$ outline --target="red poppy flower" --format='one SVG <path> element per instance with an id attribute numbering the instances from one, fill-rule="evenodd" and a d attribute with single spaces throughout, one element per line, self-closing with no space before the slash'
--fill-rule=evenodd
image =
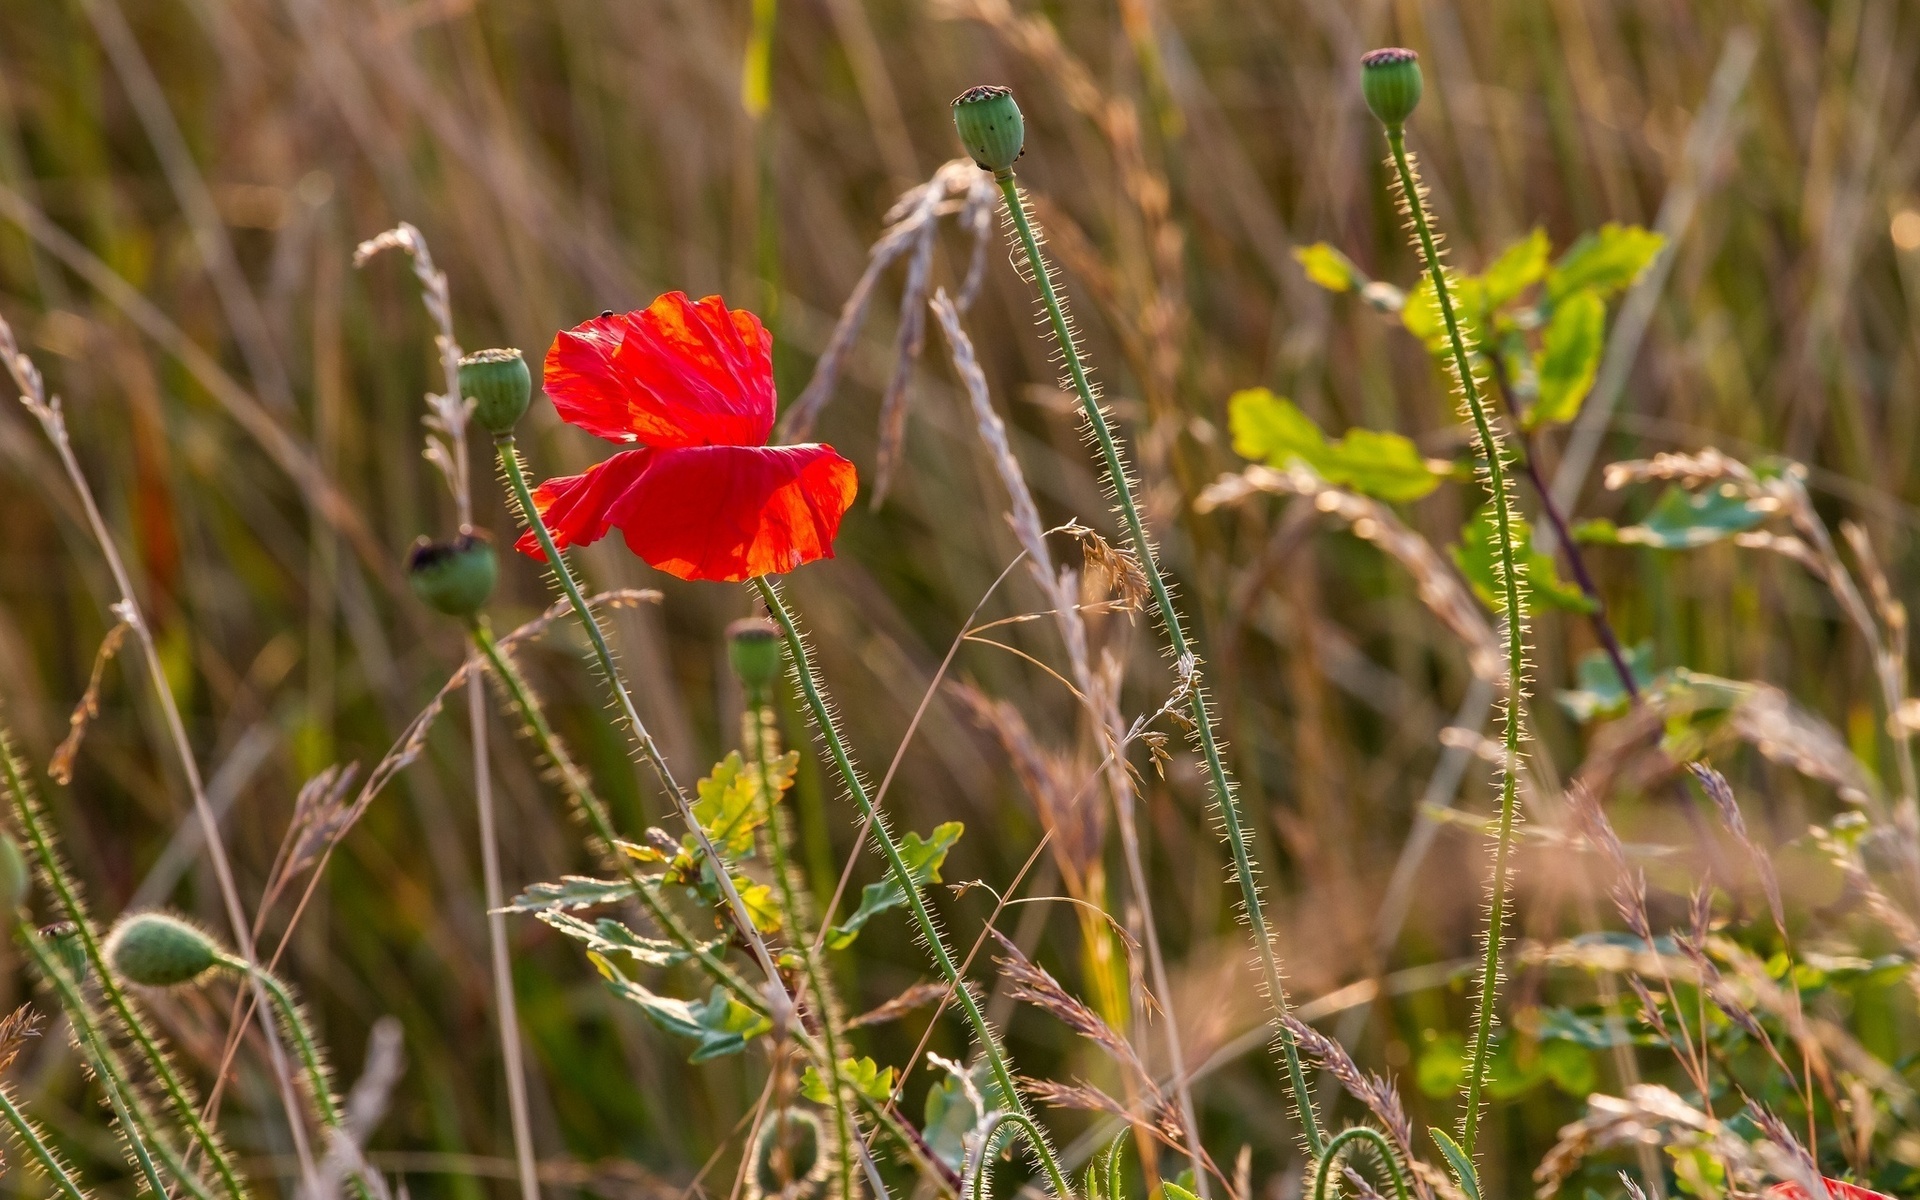
<path id="1" fill-rule="evenodd" d="M 1832 1200 L 1893 1200 L 1893 1198 L 1869 1189 L 1830 1178 L 1823 1179 Z M 1807 1189 L 1797 1182 L 1788 1181 L 1771 1185 L 1765 1193 L 1768 1200 L 1809 1200 Z"/>
<path id="2" fill-rule="evenodd" d="M 754 314 L 729 310 L 718 296 L 693 302 L 682 292 L 664 294 L 643 311 L 604 315 L 558 335 L 544 362 L 544 389 L 567 422 L 611 442 L 639 445 L 575 475 L 547 480 L 533 495 L 558 549 L 595 542 L 617 526 L 632 552 L 662 571 L 689 580 L 743 581 L 833 556 L 832 540 L 857 491 L 855 467 L 826 445 L 766 446 L 776 416 L 770 336 Z M 535 558 L 545 558 L 531 531 L 516 546 Z"/>

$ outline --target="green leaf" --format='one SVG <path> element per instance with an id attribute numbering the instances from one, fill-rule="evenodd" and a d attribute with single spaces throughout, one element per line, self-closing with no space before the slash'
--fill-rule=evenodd
<path id="1" fill-rule="evenodd" d="M 1417 1085 L 1422 1093 L 1430 1097 L 1439 1098 L 1453 1095 L 1465 1080 L 1467 1068 L 1465 1040 L 1457 1033 L 1437 1034 L 1429 1030 L 1428 1038 L 1419 1055 L 1415 1071 Z"/>
<path id="2" fill-rule="evenodd" d="M 1751 505 L 1737 490 L 1728 485 L 1694 492 L 1675 486 L 1670 487 L 1640 524 L 1617 529 L 1617 541 L 1663 549 L 1686 549 L 1708 544 L 1757 527 L 1766 520 L 1767 514 Z"/>
<path id="3" fill-rule="evenodd" d="M 1235 452 L 1244 458 L 1279 468 L 1291 466 L 1297 461 L 1325 477 L 1331 457 L 1331 448 L 1322 430 L 1291 401 L 1265 388 L 1253 388 L 1234 393 L 1229 399 L 1229 424 Z"/>
<path id="4" fill-rule="evenodd" d="M 1609 1021 L 1605 1013 L 1597 1009 L 1578 1010 L 1562 1007 L 1547 1007 L 1539 1010 L 1540 1018 L 1538 1033 L 1543 1043 L 1562 1042 L 1587 1050 L 1613 1049 L 1617 1046 L 1638 1044 L 1633 1029 L 1627 1021 Z"/>
<path id="5" fill-rule="evenodd" d="M 1476 1170 L 1468 1157 L 1446 1132 L 1436 1126 L 1429 1130 L 1430 1136 L 1447 1160 L 1457 1181 L 1468 1200 L 1481 1200 L 1481 1190 Z"/>
<path id="6" fill-rule="evenodd" d="M 1530 234 L 1506 248 L 1481 276 L 1487 308 L 1495 310 L 1502 308 L 1544 277 L 1548 266 L 1550 244 L 1545 229 L 1536 227 Z"/>
<path id="7" fill-rule="evenodd" d="M 989 1065 L 983 1061 L 970 1068 L 966 1082 L 952 1074 L 928 1090 L 925 1102 L 922 1135 L 930 1150 L 943 1162 L 957 1171 L 965 1168 L 970 1149 L 967 1138 L 977 1130 L 983 1115 L 967 1085 L 993 1108 L 1000 1094 Z M 995 1143 L 1003 1146 L 1015 1131 L 1004 1125 Z"/>
<path id="8" fill-rule="evenodd" d="M 1390 503 L 1415 501 L 1438 487 L 1440 477 L 1429 466 L 1412 440 L 1398 433 L 1353 428 L 1331 450 L 1330 471 L 1324 473 L 1329 480 L 1350 487 L 1356 491 Z"/>
<path id="9" fill-rule="evenodd" d="M 1630 286 L 1652 263 L 1665 244 L 1665 236 L 1639 227 L 1609 223 L 1598 231 L 1586 234 L 1576 241 L 1550 270 L 1547 277 L 1548 303 L 1558 305 L 1562 298 L 1585 289 L 1592 289 L 1604 297 Z"/>
<path id="10" fill-rule="evenodd" d="M 1568 297 L 1556 307 L 1551 321 L 1544 334 L 1539 365 L 1538 400 L 1526 411 L 1524 424 L 1529 428 L 1570 422 L 1575 418 L 1594 381 L 1604 348 L 1606 304 L 1594 290 L 1583 290 Z"/>
<path id="11" fill-rule="evenodd" d="M 925 840 L 909 831 L 900 844 L 900 853 L 916 886 L 940 882 L 939 869 L 951 848 L 963 834 L 964 826 L 959 822 L 947 822 L 935 828 Z M 890 875 L 887 879 L 864 887 L 860 905 L 847 921 L 830 929 L 826 944 L 831 949 L 843 949 L 852 942 L 866 923 L 878 914 L 907 904 L 907 895 Z"/>
<path id="12" fill-rule="evenodd" d="M 1583 1099 L 1594 1091 L 1598 1079 L 1591 1053 L 1586 1049 L 1570 1041 L 1544 1041 L 1539 1047 L 1539 1059 L 1546 1074 L 1556 1087 L 1568 1095 Z"/>
<path id="13" fill-rule="evenodd" d="M 1190 1190 L 1175 1183 L 1163 1180 L 1162 1185 L 1163 1191 L 1169 1200 L 1197 1200 L 1195 1193 Z"/>
<path id="14" fill-rule="evenodd" d="M 1450 342 L 1430 274 L 1423 274 L 1420 281 L 1408 294 L 1401 312 L 1403 326 L 1426 345 L 1431 353 L 1442 355 L 1450 353 Z M 1455 314 L 1470 354 L 1483 344 L 1482 316 L 1487 310 L 1487 292 L 1481 280 L 1472 276 L 1449 274 L 1449 281 Z"/>
<path id="15" fill-rule="evenodd" d="M 846 1082 L 859 1093 L 879 1104 L 890 1100 L 895 1072 L 893 1067 L 880 1068 L 871 1057 L 853 1058 L 840 1059 L 840 1071 Z M 801 1085 L 802 1095 L 816 1103 L 826 1105 L 833 1101 L 826 1081 L 815 1066 L 810 1065 L 805 1070 Z"/>
<path id="16" fill-rule="evenodd" d="M 1699 1200 L 1717 1200 L 1726 1195 L 1726 1169 L 1720 1159 L 1707 1148 L 1698 1146 L 1667 1146 L 1665 1150 L 1674 1161 L 1674 1175 L 1680 1191 Z"/>
<path id="17" fill-rule="evenodd" d="M 733 879 L 736 890 L 755 928 L 762 933 L 777 933 L 784 925 L 784 918 L 770 886 L 753 880 L 744 874 L 734 874 Z M 721 898 L 715 888 L 714 900 L 716 904 Z"/>
<path id="18" fill-rule="evenodd" d="M 589 950 L 605 955 L 625 955 L 641 966 L 667 967 L 686 960 L 690 955 L 676 944 L 639 935 L 621 922 L 611 918 L 602 918 L 592 924 L 557 909 L 546 909 L 537 914 L 539 919 L 553 928 L 585 944 Z"/>
<path id="19" fill-rule="evenodd" d="M 1462 531 L 1461 542 L 1450 548 L 1454 562 L 1476 595 L 1495 613 L 1504 612 L 1504 592 L 1496 568 L 1495 532 L 1496 526 L 1492 505 L 1482 505 Z M 1538 551 L 1530 524 L 1516 513 L 1513 518 L 1513 533 L 1516 544 L 1516 565 L 1524 574 L 1532 601 L 1583 614 L 1593 607 L 1578 587 L 1561 579 L 1554 558 Z"/>
<path id="20" fill-rule="evenodd" d="M 1310 281 L 1323 288 L 1335 292 L 1345 292 L 1365 285 L 1368 281 L 1365 275 L 1342 253 L 1327 243 L 1317 242 L 1311 245 L 1296 248 L 1292 255 L 1301 265 Z"/>
<path id="21" fill-rule="evenodd" d="M 1353 429 L 1337 442 L 1330 442 L 1320 428 L 1292 402 L 1261 387 L 1238 392 L 1229 399 L 1229 423 L 1236 451 L 1244 457 L 1279 468 L 1302 464 L 1330 482 L 1390 502 L 1409 502 L 1430 493 L 1440 480 L 1412 441 L 1399 433 Z"/>
<path id="22" fill-rule="evenodd" d="M 736 751 L 730 753 L 696 784 L 697 797 L 692 806 L 693 814 L 717 850 L 730 860 L 743 857 L 752 852 L 755 830 L 768 819 L 768 808 L 760 803 L 758 771 L 747 769 L 740 754 Z"/>
<path id="23" fill-rule="evenodd" d="M 771 1021 L 734 999 L 721 985 L 715 985 L 708 999 L 699 1003 L 659 995 L 619 974 L 605 959 L 596 954 L 592 956 L 615 993 L 640 1007 L 647 1017 L 664 1031 L 693 1040 L 696 1045 L 689 1061 L 696 1063 L 740 1052 L 753 1040 L 771 1029 Z"/>
<path id="24" fill-rule="evenodd" d="M 1584 723 L 1602 717 L 1612 717 L 1627 710 L 1630 698 L 1609 656 L 1603 648 L 1583 655 L 1576 667 L 1577 688 L 1560 692 L 1557 698 L 1565 710 L 1577 721 Z M 1651 643 L 1644 642 L 1622 652 L 1629 673 L 1643 691 L 1653 684 Z"/>
<path id="25" fill-rule="evenodd" d="M 615 902 L 632 896 L 635 890 L 628 882 L 568 875 L 557 882 L 532 884 L 505 906 L 508 912 L 533 913 L 556 909 L 580 909 Z"/>

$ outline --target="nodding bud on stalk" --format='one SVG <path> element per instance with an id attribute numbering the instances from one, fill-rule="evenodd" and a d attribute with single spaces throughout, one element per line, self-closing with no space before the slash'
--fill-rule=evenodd
<path id="1" fill-rule="evenodd" d="M 508 434 L 529 407 L 532 383 L 529 369 L 519 349 L 505 348 L 483 350 L 463 357 L 459 364 L 458 381 L 461 395 L 474 401 L 473 419 L 494 435 Z"/>
<path id="2" fill-rule="evenodd" d="M 498 572 L 497 557 L 487 533 L 469 528 L 452 541 L 437 542 L 423 536 L 412 546 L 407 563 L 409 580 L 416 594 L 431 607 L 450 616 L 470 617 L 478 613 L 493 592 Z"/>
<path id="3" fill-rule="evenodd" d="M 777 630 L 771 622 L 762 618 L 747 618 L 732 623 L 727 629 L 729 662 L 736 676 L 749 694 L 762 695 L 770 689 L 779 672 L 781 654 Z"/>
<path id="4" fill-rule="evenodd" d="M 4 901 L 7 911 L 17 910 L 25 901 L 29 892 L 30 880 L 29 870 L 19 845 L 10 834 L 0 830 L 0 900 Z"/>
<path id="5" fill-rule="evenodd" d="M 1416 108 L 1422 96 L 1423 82 L 1416 52 L 1403 48 L 1384 48 L 1370 51 L 1362 57 L 1362 91 L 1367 104 L 1376 117 L 1390 130 L 1400 127 Z"/>
<path id="6" fill-rule="evenodd" d="M 955 124 L 962 144 L 968 154 L 981 168 L 1000 174 L 1010 171 L 1013 165 L 1024 153 L 1024 118 L 1009 88 L 984 85 L 968 89 L 952 102 Z"/>
<path id="7" fill-rule="evenodd" d="M 180 919 L 160 912 L 142 912 L 124 918 L 108 936 L 104 949 L 107 960 L 119 976 L 139 986 L 169 988 L 193 982 L 220 964 L 223 956 L 209 934 Z"/>
<path id="8" fill-rule="evenodd" d="M 755 1142 L 752 1165 L 752 1192 L 765 1200 L 790 1197 L 794 1200 L 814 1196 L 827 1172 L 830 1156 L 821 1151 L 826 1136 L 817 1117 L 809 1109 L 787 1108 L 774 1113 L 766 1120 Z"/>

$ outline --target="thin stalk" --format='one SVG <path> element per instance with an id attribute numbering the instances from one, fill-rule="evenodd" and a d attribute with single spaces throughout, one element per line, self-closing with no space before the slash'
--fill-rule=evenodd
<path id="1" fill-rule="evenodd" d="M 1461 1146 L 1469 1161 L 1473 1160 L 1484 1082 L 1487 1071 L 1505 915 L 1507 881 L 1517 806 L 1517 775 L 1521 730 L 1519 715 L 1524 668 L 1525 610 L 1524 585 L 1514 551 L 1515 515 L 1500 443 L 1478 389 L 1437 244 L 1405 142 L 1403 126 L 1394 125 L 1386 130 L 1403 202 L 1417 238 L 1417 246 L 1434 288 L 1449 340 L 1454 376 L 1475 428 L 1495 516 L 1495 537 L 1507 626 L 1508 685 L 1504 708 L 1505 730 L 1500 813 L 1477 1018 L 1461 1130 Z"/>
<path id="2" fill-rule="evenodd" d="M 845 787 L 855 799 L 882 852 L 895 885 L 903 891 L 916 926 L 968 1020 L 1006 1104 L 1029 1128 L 1033 1152 L 1054 1186 L 1057 1200 L 1072 1200 L 1052 1150 L 1031 1118 L 1003 1051 L 973 993 L 957 967 L 940 930 L 925 903 L 920 886 L 902 856 L 883 816 L 875 807 L 848 750 L 816 675 L 802 634 L 773 582 L 763 575 L 752 581 L 765 605 L 782 630 L 794 676 L 820 734 L 827 745 Z"/>
<path id="3" fill-rule="evenodd" d="M 1152 592 L 1174 659 L 1191 670 L 1189 706 L 1194 734 L 1204 760 L 1240 890 L 1243 913 L 1257 945 L 1264 988 L 1276 1016 L 1277 1038 L 1308 1151 L 1317 1156 L 1325 1142 L 1297 1046 L 1281 1019 L 1288 1013 L 1287 996 L 1265 916 L 1246 830 L 1218 742 L 1202 679 L 1199 660 L 1190 643 L 1143 522 L 1119 444 L 1091 384 L 1061 298 L 1055 289 L 1032 222 L 1011 169 L 997 175 L 1008 213 L 1023 249 L 1032 281 L 1040 294 L 1086 420 L 1098 444 L 1121 517 Z"/>
<path id="4" fill-rule="evenodd" d="M 754 689 L 747 705 L 747 720 L 754 743 L 751 748 L 763 800 L 767 807 L 767 842 L 772 870 L 789 927 L 789 943 L 801 962 L 808 990 L 815 999 L 823 1047 L 831 1065 L 827 1075 L 836 1125 L 838 1164 L 843 1200 L 855 1200 L 852 1137 L 855 1127 L 838 1065 L 841 1059 L 834 1008 L 819 955 L 802 925 L 803 914 L 786 850 L 786 832 L 773 781 L 770 761 L 776 749 L 771 740 L 772 714 L 764 689 Z"/>
<path id="5" fill-rule="evenodd" d="M 675 779 L 655 741 L 640 718 L 618 670 L 598 618 L 587 605 L 567 562 L 560 554 L 533 499 L 511 432 L 495 436 L 497 455 L 523 519 L 536 536 L 550 566 L 587 634 L 608 686 L 614 691 L 629 731 L 711 865 L 717 883 L 766 976 L 769 996 L 776 1002 L 775 1024 L 782 1025 L 791 1012 L 791 1000 L 763 938 L 759 935 L 729 873 L 727 865 L 692 812 L 688 798 Z"/>
<path id="6" fill-rule="evenodd" d="M 65 1200 L 92 1200 L 91 1196 L 76 1181 L 68 1168 L 50 1146 L 37 1126 L 15 1101 L 8 1087 L 0 1083 L 0 1114 L 12 1128 L 16 1136 Z"/>
<path id="7" fill-rule="evenodd" d="M 1326 1200 L 1331 1174 L 1346 1149 L 1356 1142 L 1365 1141 L 1371 1143 L 1396 1187 L 1397 1200 L 1408 1200 L 1409 1192 L 1407 1182 L 1391 1143 L 1382 1133 L 1368 1126 L 1355 1126 L 1341 1131 L 1330 1140 L 1319 1158 L 1315 1172 L 1313 1200 Z"/>
<path id="8" fill-rule="evenodd" d="M 0 731 L 0 762 L 15 815 L 64 918 L 73 923 L 85 955 L 110 1009 L 132 1036 L 143 1057 L 147 1060 L 179 1121 L 213 1167 L 229 1200 L 247 1200 L 248 1194 L 224 1145 L 201 1117 L 190 1090 L 133 1006 L 129 997 L 113 973 L 77 887 L 60 860 L 54 841 L 4 731 Z M 298 1109 L 289 1111 L 290 1122 L 298 1123 Z"/>
<path id="9" fill-rule="evenodd" d="M 972 1200 L 983 1200 L 983 1185 L 991 1169 L 993 1143 L 1003 1125 L 1012 1124 L 1019 1126 L 1025 1134 L 1029 1144 L 1039 1150 L 1045 1150 L 1044 1135 L 1034 1121 L 1024 1113 L 1007 1111 L 995 1114 L 986 1123 L 980 1134 L 979 1161 L 975 1169 L 971 1194 Z M 1056 1196 L 1065 1197 L 1070 1194 L 1063 1176 L 1057 1166 L 1051 1165 L 1050 1151 L 1044 1161 L 1048 1163 L 1048 1173 Z"/>
<path id="10" fill-rule="evenodd" d="M 169 1194 L 154 1162 L 147 1142 L 164 1146 L 160 1134 L 143 1105 L 137 1113 L 129 1104 L 138 1100 L 117 1061 L 110 1061 L 111 1049 L 86 1004 L 77 985 L 49 952 L 40 935 L 24 917 L 16 919 L 16 936 L 28 949 L 38 971 L 54 986 L 74 1028 L 82 1050 L 98 1080 L 119 1123 L 132 1154 L 153 1195 L 164 1200 Z M 183 1175 L 183 1181 L 197 1189 L 197 1181 Z"/>
<path id="11" fill-rule="evenodd" d="M 476 621 L 470 629 L 475 642 L 544 756 L 552 764 L 563 788 L 601 843 L 602 856 L 626 877 L 643 907 L 658 926 L 714 982 L 727 989 L 733 997 L 760 1015 L 769 1015 L 768 997 L 751 987 L 735 970 L 708 952 L 660 896 L 654 881 L 638 871 L 627 856 L 620 853 L 608 810 L 552 728 L 531 689 L 511 659 L 501 649 L 484 622 Z M 791 1030 L 811 1057 L 837 1080 L 844 1081 L 838 1058 L 812 1043 L 797 1021 Z M 905 1146 L 914 1146 L 901 1121 L 888 1108 L 863 1097 L 871 1116 Z"/>

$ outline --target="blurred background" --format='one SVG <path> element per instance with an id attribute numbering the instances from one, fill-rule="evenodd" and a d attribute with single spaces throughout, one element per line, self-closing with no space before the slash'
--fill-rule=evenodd
<path id="1" fill-rule="evenodd" d="M 1920 343 L 1920 6 L 1900 0 L 1072 0 L 0 0 L 0 309 L 66 402 L 76 448 L 134 570 L 253 903 L 304 780 L 333 762 L 374 762 L 461 661 L 460 632 L 412 601 L 398 565 L 416 535 L 450 533 L 453 510 L 421 451 L 422 393 L 438 384 L 432 328 L 401 256 L 352 267 L 355 243 L 409 220 L 450 276 L 459 341 L 543 353 L 557 328 L 679 288 L 758 311 L 773 332 L 782 398 L 799 396 L 897 196 L 958 154 L 947 101 L 980 81 L 1013 85 L 1030 122 L 1023 169 L 1204 646 L 1263 861 L 1291 986 L 1368 1067 L 1398 1073 L 1417 1119 L 1448 1125 L 1452 1107 L 1417 1086 L 1427 1047 L 1471 1010 L 1452 965 L 1472 954 L 1484 866 L 1474 837 L 1443 827 L 1416 872 L 1403 929 L 1377 919 L 1423 799 L 1486 813 L 1489 778 L 1478 765 L 1443 772 L 1442 728 L 1475 713 L 1465 653 L 1376 550 L 1279 501 L 1195 514 L 1198 490 L 1238 464 L 1224 426 L 1227 395 L 1258 384 L 1290 396 L 1327 428 L 1396 428 L 1443 457 L 1465 440 L 1424 348 L 1362 303 L 1314 288 L 1290 252 L 1325 239 L 1379 279 L 1413 281 L 1354 64 L 1377 44 L 1419 49 L 1428 95 L 1410 134 L 1457 265 L 1476 270 L 1537 225 L 1558 249 L 1605 221 L 1662 225 L 1675 247 L 1601 440 L 1600 460 L 1703 446 L 1800 458 L 1822 510 L 1866 526 L 1899 593 L 1913 580 Z M 377 1017 L 400 1019 L 408 1061 L 374 1156 L 418 1195 L 504 1195 L 512 1169 L 490 995 L 464 719 L 455 703 L 427 749 L 349 835 L 294 936 L 287 964 L 350 1079 Z M 865 488 L 832 560 L 790 581 L 867 768 L 883 773 L 953 638 L 1018 547 L 937 329 L 905 379 L 903 450 L 882 505 Z M 538 1146 L 553 1187 L 597 1195 L 677 1195 L 716 1152 L 715 1190 L 732 1178 L 729 1135 L 758 1092 L 761 1064 L 738 1056 L 703 1065 L 607 993 L 575 947 L 532 920 L 512 921 Z M 1788 565 L 1720 546 L 1687 557 L 1621 546 L 1589 552 L 1615 625 L 1655 663 L 1778 685 L 1831 724 L 1869 766 L 1886 761 L 1870 661 L 1823 593 Z M 1295 1145 L 1257 1025 L 1261 1016 L 1197 772 L 1183 753 L 1159 777 L 1141 761 L 1149 866 L 1191 1060 L 1218 1059 L 1197 1091 L 1209 1145 L 1224 1164 L 1246 1145 L 1261 1194 L 1292 1195 Z M 0 698 L 27 759 L 45 768 L 110 624 L 111 583 L 40 430 L 13 405 L 0 410 Z M 218 894 L 192 855 L 165 852 L 189 811 L 147 688 L 116 664 L 70 787 L 45 791 L 98 910 L 169 900 L 221 927 Z M 609 541 L 580 556 L 593 585 L 660 587 L 662 602 L 622 612 L 615 628 L 644 713 L 684 778 L 698 775 L 739 737 L 721 630 L 751 609 L 745 590 L 664 579 Z M 902 756 L 887 804 L 905 829 L 966 822 L 945 879 L 1007 882 L 1037 842 L 1042 822 L 997 736 L 943 688 Z M 995 237 L 969 328 L 1046 518 L 1114 530 L 1021 283 Z M 658 814 L 566 633 L 523 654 L 563 729 L 635 831 Z M 815 430 L 873 476 L 882 396 L 897 366 L 904 265 L 892 265 Z M 508 724 L 495 721 L 509 887 L 588 868 L 581 842 Z M 1044 669 L 997 648 L 966 644 L 951 674 L 1017 707 L 1040 743 L 1086 751 L 1074 704 Z M 13 1073 L 76 1155 L 112 1170 L 113 1150 L 60 1037 L 45 1037 Z M 1548 613 L 1538 621 L 1538 753 L 1568 773 L 1589 739 L 1551 700 L 1594 644 L 1586 622 Z M 1838 804 L 1830 789 L 1733 750 L 1724 761 L 1766 842 L 1792 840 Z M 1579 1098 L 1546 1084 L 1495 1108 L 1491 1191 L 1515 1194 Z M 899 919 L 878 924 L 835 967 L 850 1010 L 872 1008 L 930 972 Z M 809 755 L 797 799 L 808 871 L 836 876 L 855 824 Z M 1020 1013 L 1010 1041 L 1028 1073 L 1066 1079 L 1107 1069 L 1050 1017 Z M 1171 684 L 1149 623 L 1109 616 L 1098 634 L 1129 665 L 1128 712 L 1153 709 Z M 260 1177 L 284 1161 L 265 1077 L 243 1065 L 229 1134 Z M 576 472 L 606 452 L 537 402 L 521 439 L 537 476 Z M 1061 905 L 1016 909 L 1021 942 L 1080 990 L 1081 928 Z M 226 1014 L 222 998 L 155 1002 L 183 1057 L 207 1076 Z M 1565 898 L 1538 897 L 1550 860 L 1523 861 L 1521 933 L 1535 939 L 1580 927 Z M 511 627 L 547 604 L 533 564 L 512 559 L 492 619 Z M 1437 546 L 1453 541 L 1474 496 L 1451 487 L 1405 514 Z M 1648 497 L 1603 491 L 1595 468 L 1573 506 L 1577 517 L 1635 518 Z M 1685 839 L 1679 805 L 1627 797 L 1635 837 Z M 904 1062 L 925 1014 L 861 1031 L 861 1053 Z M 972 242 L 948 227 L 927 260 L 931 283 L 958 290 Z M 993 902 L 978 889 L 938 901 L 965 945 Z M 505 537 L 511 521 L 480 459 L 477 522 Z M 1043 607 L 1020 575 L 988 600 L 986 619 Z M 1036 658 L 1058 658 L 1049 625 L 996 632 Z M 1026 893 L 1061 890 L 1047 858 Z M 930 1046 L 965 1052 L 950 1017 Z M 1518 1012 L 1543 984 L 1528 974 L 1511 993 Z"/>

